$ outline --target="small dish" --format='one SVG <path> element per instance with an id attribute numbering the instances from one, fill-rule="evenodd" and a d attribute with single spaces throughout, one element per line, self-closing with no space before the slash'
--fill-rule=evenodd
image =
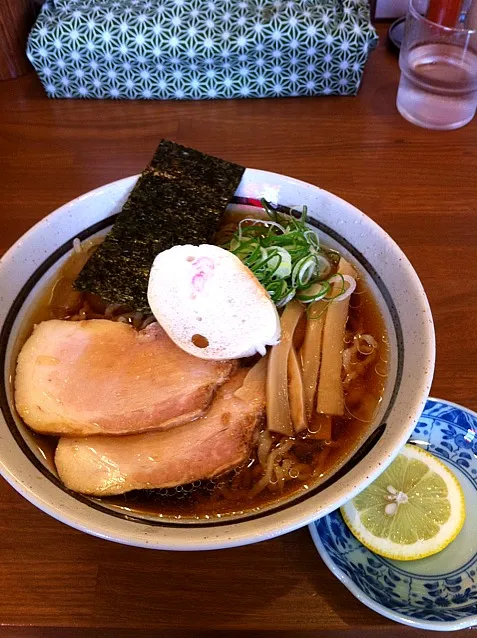
<path id="1" fill-rule="evenodd" d="M 351 534 L 338 510 L 316 521 L 309 526 L 313 540 L 324 562 L 337 577 L 361 602 L 382 615 L 401 623 L 428 630 L 449 631 L 471 627 L 477 624 L 477 539 L 475 532 L 477 525 L 477 414 L 451 402 L 430 398 L 409 441 L 427 449 L 449 466 L 459 479 L 465 494 L 467 516 L 463 528 L 453 543 L 440 553 L 424 559 L 404 562 L 385 559 L 372 553 Z"/>

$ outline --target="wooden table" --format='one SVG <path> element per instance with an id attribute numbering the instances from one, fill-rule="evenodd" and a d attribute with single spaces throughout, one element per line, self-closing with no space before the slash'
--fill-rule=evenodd
<path id="1" fill-rule="evenodd" d="M 433 395 L 462 403 L 477 411 L 477 341 L 475 335 L 477 308 L 477 121 L 456 132 L 440 133 L 417 128 L 403 120 L 394 107 L 399 68 L 395 57 L 381 44 L 370 60 L 358 98 L 322 98 L 169 103 L 70 101 L 47 100 L 34 74 L 0 84 L 0 253 L 37 221 L 64 202 L 103 184 L 141 171 L 162 136 L 251 167 L 285 173 L 328 189 L 363 209 L 392 235 L 412 261 L 427 291 L 436 322 L 438 352 Z M 0 490 L 0 635 L 29 637 L 138 636 L 140 627 L 150 636 L 173 635 L 204 636 L 221 629 L 290 636 L 401 636 L 421 633 L 386 620 L 360 604 L 328 571 L 317 554 L 306 529 L 258 545 L 206 553 L 166 553 L 127 547 L 97 539 L 67 527 L 38 511 L 1 481 Z"/>

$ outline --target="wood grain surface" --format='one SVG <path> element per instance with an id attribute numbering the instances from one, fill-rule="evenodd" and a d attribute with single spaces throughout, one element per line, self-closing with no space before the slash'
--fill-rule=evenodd
<path id="1" fill-rule="evenodd" d="M 284 173 L 328 189 L 359 207 L 388 231 L 411 259 L 427 291 L 436 323 L 438 355 L 432 395 L 456 401 L 477 410 L 477 342 L 475 336 L 477 309 L 477 121 L 456 132 L 432 132 L 409 125 L 396 111 L 395 99 L 399 73 L 396 58 L 384 48 L 385 27 L 380 25 L 381 45 L 371 58 L 358 97 L 167 103 L 148 102 L 48 101 L 34 74 L 0 84 L 0 254 L 43 216 L 74 197 L 103 184 L 141 171 L 162 136 L 248 166 Z M 127 547 L 94 538 L 64 526 L 36 509 L 0 481 L 0 635 L 18 637 L 163 636 L 209 636 L 225 628 L 240 636 L 245 630 L 262 635 L 327 638 L 333 636 L 417 636 L 425 633 L 396 625 L 361 605 L 328 571 L 317 554 L 306 529 L 261 544 L 207 553 L 167 553 Z"/>
<path id="2" fill-rule="evenodd" d="M 25 52 L 28 34 L 35 18 L 35 9 L 33 4 L 33 0 L 1 0 L 0 5 L 0 80 L 4 80 L 17 77 L 28 72 L 32 68 L 26 56 Z"/>

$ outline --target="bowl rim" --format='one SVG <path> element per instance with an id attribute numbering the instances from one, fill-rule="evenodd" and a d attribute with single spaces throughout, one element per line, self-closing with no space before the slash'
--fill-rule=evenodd
<path id="1" fill-rule="evenodd" d="M 119 542 L 145 547 L 186 550 L 193 549 L 213 549 L 243 545 L 267 539 L 296 529 L 309 523 L 316 518 L 316 508 L 313 512 L 312 502 L 320 495 L 310 495 L 304 502 L 306 512 L 297 513 L 297 504 L 292 502 L 281 512 L 272 511 L 262 516 L 258 531 L 252 528 L 257 521 L 222 521 L 222 532 L 217 535 L 201 536 L 204 530 L 197 526 L 189 526 L 186 533 L 196 536 L 193 541 L 185 539 L 164 542 L 160 537 L 156 539 L 146 539 L 133 531 L 111 533 L 107 525 L 93 524 L 96 529 L 91 529 L 91 524 L 83 521 L 88 518 L 79 513 L 72 517 L 50 499 L 38 495 L 35 489 L 17 480 L 12 470 L 0 459 L 0 469 L 3 476 L 15 489 L 36 506 L 60 521 L 88 533 Z M 427 320 L 425 343 L 429 357 L 429 365 L 427 371 L 421 375 L 419 385 L 421 399 L 412 406 L 417 418 L 426 400 L 433 375 L 435 354 L 435 339 L 431 311 L 422 285 L 410 262 L 392 238 L 373 220 L 347 201 L 317 186 L 280 174 L 254 169 L 246 169 L 246 175 L 254 177 L 256 185 L 268 180 L 288 183 L 298 189 L 312 189 L 313 193 L 321 192 L 347 210 L 351 214 L 365 220 L 366 225 L 371 227 L 392 250 L 395 257 L 402 261 L 411 280 Z M 140 175 L 134 175 L 106 184 L 81 195 L 66 203 L 35 224 L 6 252 L 0 261 L 0 279 L 2 275 L 1 266 L 13 258 L 21 242 L 33 239 L 43 225 L 52 223 L 78 204 L 93 198 L 108 190 L 127 189 L 128 193 Z M 414 424 L 411 418 L 411 424 L 405 428 L 391 450 L 384 451 L 367 470 L 365 479 L 361 478 L 358 484 L 337 499 L 329 495 L 320 509 L 320 516 L 324 516 L 363 489 L 393 460 L 404 443 Z M 134 521 L 128 521 L 129 525 L 134 525 Z M 362 465 L 361 460 L 356 467 Z"/>
<path id="2" fill-rule="evenodd" d="M 477 625 L 477 613 L 461 619 L 450 621 L 423 620 L 414 618 L 405 614 L 398 613 L 379 603 L 366 593 L 348 576 L 336 565 L 323 543 L 314 521 L 309 524 L 309 531 L 317 551 L 325 564 L 334 575 L 360 602 L 377 613 L 398 623 L 403 624 L 419 629 L 425 629 L 435 631 L 455 631 L 470 628 Z M 477 412 L 451 401 L 430 396 L 427 400 L 435 403 L 444 404 L 470 414 L 477 420 Z"/>

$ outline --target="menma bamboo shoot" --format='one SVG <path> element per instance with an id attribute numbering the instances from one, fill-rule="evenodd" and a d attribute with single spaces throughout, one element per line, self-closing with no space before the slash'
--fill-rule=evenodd
<path id="1" fill-rule="evenodd" d="M 302 374 L 297 354 L 295 349 L 292 345 L 289 353 L 288 366 L 289 388 L 289 399 L 291 418 L 295 433 L 298 433 L 307 429 L 307 422 Z"/>
<path id="2" fill-rule="evenodd" d="M 304 311 L 304 305 L 293 299 L 285 308 L 281 316 L 281 336 L 280 343 L 272 348 L 270 352 L 268 365 L 266 393 L 267 403 L 267 426 L 268 430 L 292 437 L 294 432 L 291 416 L 288 386 L 288 361 L 290 350 L 292 346 L 293 335 L 299 320 Z"/>
<path id="3" fill-rule="evenodd" d="M 344 414 L 344 394 L 341 376 L 342 372 L 342 355 L 344 347 L 344 338 L 349 309 L 349 297 L 342 300 L 331 301 L 327 311 L 323 331 L 322 356 L 316 408 L 318 413 L 341 416 Z M 338 266 L 338 273 L 356 278 L 356 270 L 342 257 Z M 333 297 L 338 296 L 342 291 L 342 281 L 333 284 L 331 295 Z"/>
<path id="4" fill-rule="evenodd" d="M 307 321 L 304 341 L 301 350 L 301 358 L 302 364 L 305 407 L 307 419 L 310 421 L 314 409 L 316 392 L 318 381 L 322 349 L 322 336 L 328 302 L 322 300 L 311 303 L 307 313 Z"/>

